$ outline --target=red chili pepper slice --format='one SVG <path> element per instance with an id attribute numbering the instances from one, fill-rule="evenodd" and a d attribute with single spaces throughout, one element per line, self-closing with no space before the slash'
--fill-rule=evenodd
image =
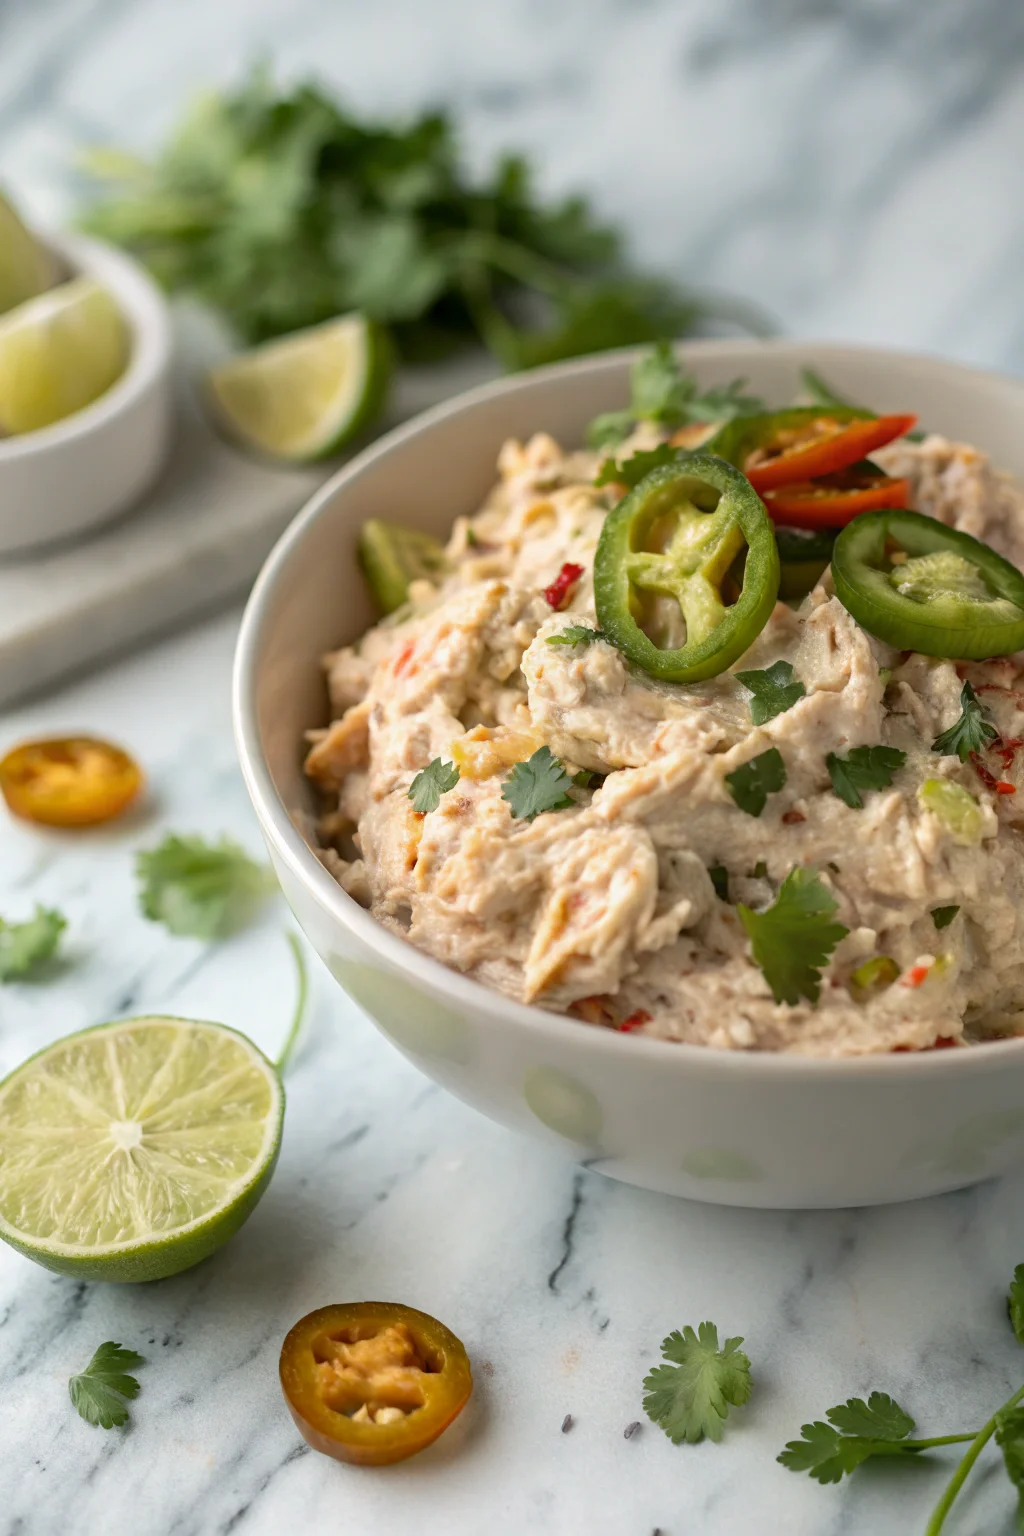
<path id="1" fill-rule="evenodd" d="M 911 430 L 917 419 L 916 415 L 900 414 L 855 421 L 842 425 L 823 416 L 819 433 L 808 441 L 806 436 L 781 452 L 743 467 L 751 486 L 760 493 L 767 490 L 815 479 L 847 467 Z"/>
<path id="2" fill-rule="evenodd" d="M 844 475 L 840 473 L 813 481 L 783 486 L 776 490 L 764 491 L 763 498 L 767 511 L 774 521 L 787 525 L 812 530 L 843 527 L 860 513 L 891 508 L 905 508 L 909 503 L 910 481 L 880 475 L 874 478 L 864 477 L 860 485 L 841 485 Z"/>
<path id="3" fill-rule="evenodd" d="M 557 577 L 544 591 L 544 598 L 555 611 L 561 611 L 570 599 L 573 590 L 584 573 L 583 566 L 567 562 L 562 567 Z"/>
<path id="4" fill-rule="evenodd" d="M 1001 795 L 1016 794 L 1016 787 L 1004 780 L 997 780 L 981 759 L 977 752 L 970 752 L 970 759 L 980 780 L 990 791 Z"/>

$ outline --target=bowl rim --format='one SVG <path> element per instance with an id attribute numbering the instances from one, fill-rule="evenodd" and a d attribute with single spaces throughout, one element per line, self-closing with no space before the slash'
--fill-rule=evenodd
<path id="1" fill-rule="evenodd" d="M 460 1009 L 503 1013 L 514 1022 L 571 1049 L 607 1052 L 678 1071 L 776 1078 L 900 1078 L 909 1075 L 972 1075 L 1023 1060 L 1024 1037 L 983 1043 L 963 1050 L 881 1053 L 849 1057 L 819 1057 L 763 1051 L 727 1050 L 606 1030 L 513 999 L 459 973 L 388 931 L 340 887 L 303 838 L 276 788 L 260 745 L 257 715 L 258 661 L 264 619 L 277 585 L 314 523 L 328 512 L 340 489 L 368 474 L 396 448 L 430 433 L 434 427 L 477 405 L 530 390 L 538 380 L 568 382 L 609 366 L 635 361 L 646 349 L 630 346 L 497 378 L 455 395 L 384 434 L 349 460 L 314 492 L 277 541 L 263 565 L 246 602 L 236 643 L 232 677 L 232 714 L 236 747 L 244 781 L 262 827 L 274 850 L 321 907 L 410 983 L 450 997 Z M 1012 387 L 1024 398 L 1024 381 L 996 370 L 981 369 L 923 352 L 807 339 L 729 339 L 677 343 L 682 357 L 713 362 L 763 349 L 797 362 L 834 360 L 889 361 L 932 375 L 939 370 L 958 380 Z"/>
<path id="2" fill-rule="evenodd" d="M 140 264 L 110 244 L 80 235 L 46 232 L 38 238 L 70 267 L 72 277 L 91 276 L 112 295 L 132 331 L 132 347 L 128 364 L 121 376 L 97 399 L 68 416 L 43 428 L 0 439 L 0 469 L 7 463 L 26 460 L 98 431 L 128 410 L 141 397 L 147 394 L 169 369 L 172 353 L 172 333 L 169 306 L 160 289 Z"/>

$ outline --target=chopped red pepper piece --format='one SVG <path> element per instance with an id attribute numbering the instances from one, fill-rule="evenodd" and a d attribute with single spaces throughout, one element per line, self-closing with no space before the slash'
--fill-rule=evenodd
<path id="1" fill-rule="evenodd" d="M 560 611 L 566 606 L 576 585 L 584 573 L 583 566 L 567 562 L 562 567 L 557 577 L 544 591 L 544 598 L 555 611 Z"/>
<path id="2" fill-rule="evenodd" d="M 997 780 L 981 759 L 977 752 L 970 752 L 970 758 L 979 778 L 986 788 L 995 793 L 1003 795 L 1016 793 L 1016 787 L 1004 780 Z"/>
<path id="3" fill-rule="evenodd" d="M 637 1009 L 618 1026 L 620 1032 L 631 1032 L 650 1022 L 652 1017 L 649 1013 L 642 1009 Z"/>
<path id="4" fill-rule="evenodd" d="M 901 984 L 906 987 L 912 988 L 916 988 L 922 985 L 930 973 L 931 967 L 924 965 L 915 965 L 908 972 L 906 977 Z"/>

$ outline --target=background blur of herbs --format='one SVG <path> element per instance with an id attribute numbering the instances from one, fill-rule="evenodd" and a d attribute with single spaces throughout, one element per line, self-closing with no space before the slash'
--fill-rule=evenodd
<path id="1" fill-rule="evenodd" d="M 84 212 L 82 227 L 138 254 L 168 290 L 188 292 L 218 310 L 243 342 L 259 342 L 357 309 L 389 328 L 400 354 L 409 361 L 430 361 L 478 338 L 506 368 L 518 368 L 622 345 L 690 334 L 724 322 L 760 333 L 765 317 L 743 302 L 711 298 L 631 270 L 620 232 L 599 223 L 582 198 L 545 203 L 533 191 L 528 163 L 517 155 L 502 156 L 488 182 L 471 185 L 461 168 L 453 123 L 443 112 L 425 115 L 405 126 L 358 122 L 314 84 L 279 94 L 265 68 L 258 68 L 239 90 L 197 99 L 171 140 L 151 164 L 111 149 L 90 152 L 85 169 L 105 184 L 103 197 Z"/>

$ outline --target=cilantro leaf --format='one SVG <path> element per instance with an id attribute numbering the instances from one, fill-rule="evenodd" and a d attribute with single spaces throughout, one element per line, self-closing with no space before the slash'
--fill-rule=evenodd
<path id="1" fill-rule="evenodd" d="M 28 974 L 39 964 L 53 956 L 57 949 L 61 934 L 67 925 L 63 916 L 56 910 L 44 908 L 37 904 L 33 917 L 22 923 L 9 923 L 0 917 L 0 983 Z"/>
<path id="2" fill-rule="evenodd" d="M 662 1354 L 674 1364 L 659 1364 L 644 1378 L 644 1410 L 674 1443 L 696 1443 L 705 1437 L 719 1442 L 730 1405 L 741 1406 L 749 1399 L 752 1387 L 749 1358 L 739 1350 L 742 1337 L 727 1338 L 720 1349 L 716 1326 L 704 1321 L 696 1332 L 689 1326 L 670 1334 L 662 1343 Z"/>
<path id="3" fill-rule="evenodd" d="M 785 785 L 787 776 L 784 760 L 777 748 L 772 747 L 725 776 L 725 781 L 736 804 L 740 809 L 755 817 L 760 816 L 766 806 L 768 794 L 781 790 Z"/>
<path id="4" fill-rule="evenodd" d="M 776 1460 L 794 1472 L 806 1471 L 822 1484 L 837 1483 L 865 1461 L 875 1455 L 916 1454 L 921 1446 L 903 1443 L 914 1428 L 914 1421 L 886 1394 L 873 1392 L 867 1402 L 855 1398 L 827 1411 L 828 1424 L 818 1421 L 801 1426 L 801 1440 L 789 1441 Z"/>
<path id="5" fill-rule="evenodd" d="M 550 645 L 569 646 L 588 645 L 598 640 L 606 638 L 603 631 L 578 624 L 571 624 L 563 632 L 547 637 L 546 643 Z"/>
<path id="6" fill-rule="evenodd" d="M 906 763 L 906 752 L 880 745 L 854 748 L 845 759 L 829 752 L 826 762 L 835 794 L 851 808 L 863 808 L 862 790 L 890 787 L 894 773 Z"/>
<path id="7" fill-rule="evenodd" d="M 624 483 L 632 490 L 650 473 L 657 468 L 676 463 L 679 458 L 679 450 L 664 442 L 649 450 L 638 450 L 621 463 L 610 457 L 604 460 L 594 481 L 595 486 L 599 487 L 609 484 Z"/>
<path id="8" fill-rule="evenodd" d="M 995 1438 L 1003 1453 L 1005 1469 L 1018 1494 L 1016 1521 L 1018 1531 L 1024 1532 L 1024 1408 L 1017 1406 L 999 1413 L 996 1418 Z"/>
<path id="9" fill-rule="evenodd" d="M 575 804 L 568 792 L 573 782 L 565 770 L 561 761 L 552 754 L 548 746 L 544 745 L 535 752 L 528 761 L 517 763 L 504 783 L 501 794 L 509 805 L 513 819 L 533 820 L 538 814 L 570 807 Z"/>
<path id="10" fill-rule="evenodd" d="M 126 1372 L 146 1363 L 143 1357 L 132 1350 L 123 1348 L 119 1343 L 108 1341 L 99 1346 L 85 1370 L 69 1378 L 69 1392 L 72 1403 L 81 1417 L 88 1423 L 108 1429 L 126 1424 L 130 1418 L 124 1401 L 134 1399 L 140 1390 L 138 1381 Z"/>
<path id="11" fill-rule="evenodd" d="M 223 836 L 217 844 L 208 843 L 200 836 L 168 835 L 158 847 L 138 853 L 136 860 L 140 907 L 145 917 L 163 923 L 172 934 L 210 940 L 222 938 L 236 931 L 249 919 L 264 896 L 277 886 L 272 870 L 250 858 L 244 849 L 231 839 Z"/>
<path id="12" fill-rule="evenodd" d="M 796 1004 L 802 997 L 815 1004 L 819 999 L 821 972 L 836 946 L 849 931 L 844 925 L 831 921 L 838 905 L 816 873 L 797 865 L 786 877 L 772 906 L 758 913 L 739 903 L 737 911 L 750 939 L 753 958 L 761 968 L 777 1003 Z"/>
<path id="13" fill-rule="evenodd" d="M 958 756 L 961 762 L 966 762 L 972 752 L 983 750 L 989 743 L 998 737 L 998 731 L 983 715 L 982 708 L 970 683 L 965 681 L 960 696 L 961 714 L 955 724 L 936 737 L 932 745 L 932 751 L 940 754 Z"/>
<path id="14" fill-rule="evenodd" d="M 1007 1300 L 1008 1312 L 1012 1328 L 1018 1343 L 1024 1345 L 1024 1264 L 1020 1264 L 1015 1267 L 1013 1279 L 1011 1283 Z"/>
<path id="15" fill-rule="evenodd" d="M 708 868 L 708 874 L 717 896 L 721 901 L 728 902 L 729 898 L 729 876 L 727 868 L 723 865 L 718 864 Z"/>
<path id="16" fill-rule="evenodd" d="M 835 407 L 848 408 L 854 406 L 854 402 L 839 393 L 815 370 L 808 366 L 801 369 L 801 381 L 803 390 L 812 404 L 827 407 Z"/>
<path id="17" fill-rule="evenodd" d="M 761 725 L 792 707 L 806 692 L 804 684 L 795 677 L 792 664 L 781 660 L 766 669 L 747 671 L 735 674 L 736 678 L 753 696 L 750 701 L 751 720 L 754 725 Z"/>
<path id="18" fill-rule="evenodd" d="M 629 435 L 633 425 L 633 418 L 630 410 L 626 409 L 603 413 L 592 419 L 585 430 L 585 442 L 590 449 L 598 449 L 614 447 Z"/>
<path id="19" fill-rule="evenodd" d="M 452 790 L 459 781 L 460 771 L 454 764 L 444 762 L 439 758 L 435 758 L 414 777 L 407 793 L 415 811 L 422 814 L 430 813 L 438 808 L 442 795 Z"/>
<path id="20" fill-rule="evenodd" d="M 931 912 L 936 929 L 941 931 L 950 925 L 960 910 L 960 905 L 948 905 L 934 908 Z"/>

